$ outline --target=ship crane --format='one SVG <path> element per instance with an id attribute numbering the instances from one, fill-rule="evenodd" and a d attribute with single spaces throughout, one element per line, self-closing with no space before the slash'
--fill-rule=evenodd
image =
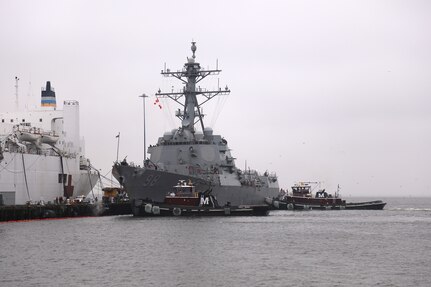
<path id="1" fill-rule="evenodd" d="M 199 63 L 195 62 L 195 57 L 196 47 L 195 42 L 192 42 L 191 51 L 192 49 L 193 55 L 188 60 L 181 71 L 170 71 L 170 69 L 165 69 L 161 71 L 161 74 L 166 77 L 173 77 L 183 82 L 185 86 L 183 90 L 179 92 L 163 92 L 159 89 L 157 93 L 155 94 L 156 98 L 169 98 L 171 99 L 183 107 L 183 112 L 177 112 L 176 115 L 182 122 L 182 128 L 189 130 L 194 134 L 194 126 L 197 122 L 201 123 L 202 133 L 205 127 L 203 122 L 202 105 L 203 105 L 216 96 L 221 95 L 227 95 L 231 92 L 227 85 L 224 89 L 219 87 L 218 90 L 203 90 L 199 87 L 197 90 L 195 85 L 205 78 L 210 75 L 217 75 L 222 71 L 218 69 L 213 69 L 201 70 L 201 67 Z M 205 99 L 200 103 L 198 102 L 197 95 L 203 96 Z M 184 96 L 184 102 L 179 100 Z M 196 122 L 194 118 L 199 118 Z"/>

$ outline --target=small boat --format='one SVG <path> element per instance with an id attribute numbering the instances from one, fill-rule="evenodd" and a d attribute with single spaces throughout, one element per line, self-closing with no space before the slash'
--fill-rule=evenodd
<path id="1" fill-rule="evenodd" d="M 346 209 L 369 210 L 382 210 L 386 204 L 386 203 L 380 200 L 375 200 L 377 201 L 358 202 L 346 203 L 345 208 Z"/>
<path id="2" fill-rule="evenodd" d="M 283 190 L 281 190 L 278 198 L 272 199 L 267 197 L 266 202 L 271 205 L 274 209 L 297 210 L 332 210 L 355 209 L 359 209 L 382 210 L 386 204 L 386 203 L 380 200 L 375 201 L 359 202 L 348 203 L 339 196 L 339 185 L 334 195 L 327 193 L 325 189 L 319 189 L 313 196 L 313 191 L 317 185 L 320 187 L 320 182 L 301 182 L 292 186 L 292 193 L 290 194 Z"/>
<path id="3" fill-rule="evenodd" d="M 36 130 L 32 129 L 33 130 L 23 130 L 19 131 L 18 135 L 18 139 L 21 141 L 30 142 L 36 142 L 41 136 L 41 134 L 37 132 L 37 128 Z"/>
<path id="4" fill-rule="evenodd" d="M 133 214 L 136 216 L 267 216 L 271 207 L 265 204 L 261 205 L 247 205 L 231 206 L 229 202 L 223 206 L 219 205 L 216 198 L 211 194 L 213 189 L 209 188 L 203 192 L 196 191 L 196 188 L 191 181 L 180 180 L 173 188 L 173 190 L 166 195 L 163 202 L 143 201 L 132 206 Z"/>

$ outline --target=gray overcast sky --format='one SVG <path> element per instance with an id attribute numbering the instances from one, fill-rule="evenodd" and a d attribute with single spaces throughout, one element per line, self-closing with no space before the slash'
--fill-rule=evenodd
<path id="1" fill-rule="evenodd" d="M 116 157 L 116 133 L 121 132 L 120 157 L 141 164 L 143 156 L 143 116 L 142 101 L 138 96 L 143 93 L 153 95 L 160 88 L 164 90 L 179 89 L 181 84 L 161 77 L 160 72 L 165 62 L 170 69 L 180 69 L 189 55 L 191 39 L 197 41 L 197 60 L 205 67 L 215 68 L 216 58 L 222 71 L 220 85 L 228 85 L 232 92 L 229 96 L 217 99 L 204 108 L 207 126 L 212 123 L 215 132 L 227 138 L 238 167 L 244 167 L 245 161 L 252 168 L 277 172 L 281 187 L 285 188 L 300 180 L 323 181 L 326 188 L 332 193 L 340 183 L 343 196 L 429 196 L 431 191 L 431 1 L 382 1 L 372 0 L 344 1 L 126 1 L 40 1 L 0 0 L 0 95 L 2 112 L 12 108 L 14 101 L 14 76 L 20 77 L 20 96 L 29 98 L 36 104 L 40 99 L 40 88 L 49 79 L 56 90 L 58 103 L 70 98 L 80 101 L 81 133 L 86 139 L 86 155 L 106 174 Z M 180 125 L 169 113 L 177 108 L 174 104 L 163 101 L 162 111 L 153 105 L 154 97 L 147 101 L 147 144 L 154 144 L 163 133 Z M 201 86 L 216 87 L 217 79 L 203 81 Z"/>

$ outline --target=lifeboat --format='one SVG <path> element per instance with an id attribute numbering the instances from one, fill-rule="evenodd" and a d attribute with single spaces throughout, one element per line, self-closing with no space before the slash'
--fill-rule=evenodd
<path id="1" fill-rule="evenodd" d="M 19 131 L 18 136 L 19 141 L 34 142 L 36 142 L 41 136 L 40 134 L 36 133 L 32 130 L 33 131 Z"/>
<path id="2" fill-rule="evenodd" d="M 40 138 L 40 142 L 43 143 L 51 145 L 53 145 L 58 141 L 59 137 L 59 136 L 54 135 L 50 134 L 42 134 Z"/>

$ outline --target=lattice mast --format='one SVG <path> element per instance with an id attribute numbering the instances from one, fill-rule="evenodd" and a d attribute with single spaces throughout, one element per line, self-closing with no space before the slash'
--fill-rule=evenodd
<path id="1" fill-rule="evenodd" d="M 219 86 L 218 90 L 207 90 L 199 88 L 196 88 L 196 84 L 205 78 L 210 75 L 217 75 L 222 71 L 217 68 L 213 70 L 206 70 L 202 69 L 199 63 L 195 62 L 196 42 L 192 42 L 191 50 L 193 54 L 191 58 L 187 58 L 187 63 L 184 64 L 184 70 L 173 72 L 166 68 L 160 72 L 164 77 L 175 77 L 184 83 L 183 91 L 162 93 L 159 88 L 155 98 L 169 98 L 173 100 L 183 107 L 183 109 L 176 112 L 176 116 L 182 121 L 182 129 L 189 130 L 194 134 L 195 130 L 194 125 L 200 122 L 202 130 L 203 132 L 205 127 L 203 122 L 202 105 L 218 95 L 226 95 L 230 93 L 230 91 L 227 86 L 222 90 Z M 198 101 L 197 96 L 202 95 L 205 99 L 200 103 Z M 184 102 L 179 100 L 184 96 Z"/>

